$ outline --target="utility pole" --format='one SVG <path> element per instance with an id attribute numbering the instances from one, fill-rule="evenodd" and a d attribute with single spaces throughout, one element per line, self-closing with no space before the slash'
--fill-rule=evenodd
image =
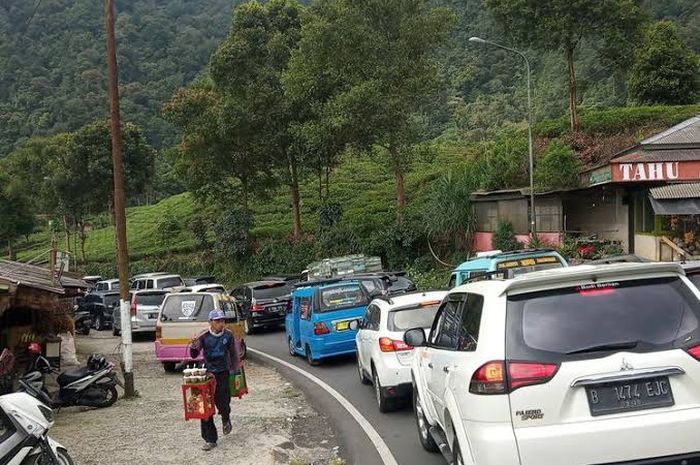
<path id="1" fill-rule="evenodd" d="M 105 0 L 105 23 L 107 42 L 107 54 L 109 81 L 109 91 L 111 130 L 114 185 L 114 211 L 118 256 L 118 266 L 120 297 L 120 309 L 123 367 L 126 397 L 133 397 L 135 393 L 133 373 L 133 359 L 128 277 L 128 255 L 126 226 L 124 183 L 122 171 L 122 151 L 121 128 L 118 83 L 118 70 L 116 58 L 114 4 L 113 0 Z"/>

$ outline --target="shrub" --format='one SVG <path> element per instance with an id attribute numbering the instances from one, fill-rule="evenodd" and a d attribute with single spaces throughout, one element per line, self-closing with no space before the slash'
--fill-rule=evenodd
<path id="1" fill-rule="evenodd" d="M 536 190 L 543 192 L 577 187 L 580 183 L 579 174 L 582 168 L 582 164 L 572 148 L 558 140 L 554 140 L 550 144 L 542 158 L 538 162 L 535 172 L 535 176 Z"/>
<path id="2" fill-rule="evenodd" d="M 167 213 L 159 219 L 156 225 L 156 233 L 158 242 L 163 245 L 172 242 L 173 238 L 181 231 L 181 225 L 173 215 L 169 213 Z"/>
<path id="3" fill-rule="evenodd" d="M 251 249 L 250 231 L 254 224 L 254 219 L 252 214 L 249 210 L 236 208 L 229 211 L 222 215 L 216 222 L 214 230 L 215 241 L 215 249 L 218 254 L 226 258 L 232 259 L 245 257 Z"/>
<path id="4" fill-rule="evenodd" d="M 196 247 L 199 249 L 209 249 L 211 245 L 208 237 L 210 220 L 203 215 L 199 214 L 192 218 L 189 223 L 189 229 L 194 235 Z"/>
<path id="5" fill-rule="evenodd" d="M 522 244 L 516 240 L 512 225 L 510 222 L 500 221 L 494 234 L 492 240 L 492 245 L 493 249 L 505 251 L 512 251 L 522 248 Z"/>
<path id="6" fill-rule="evenodd" d="M 529 184 L 528 169 L 528 140 L 524 132 L 513 129 L 508 129 L 500 133 L 491 149 L 487 153 L 482 182 L 483 188 L 491 190 L 522 187 Z"/>

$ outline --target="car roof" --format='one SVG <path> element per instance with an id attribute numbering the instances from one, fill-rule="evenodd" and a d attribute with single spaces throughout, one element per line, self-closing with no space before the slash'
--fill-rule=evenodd
<path id="1" fill-rule="evenodd" d="M 684 271 L 678 263 L 664 262 L 655 262 L 651 263 L 619 263 L 599 265 L 582 265 L 570 267 L 538 271 L 521 275 L 507 280 L 496 279 L 479 281 L 468 283 L 453 289 L 450 293 L 459 293 L 479 291 L 501 294 L 513 292 L 517 293 L 558 287 L 576 281 L 589 280 L 644 277 L 649 277 L 661 275 L 684 275 Z"/>
<path id="2" fill-rule="evenodd" d="M 160 289 L 142 289 L 140 290 L 131 290 L 130 293 L 134 295 L 147 294 L 169 294 L 170 292 L 166 290 Z"/>
<path id="3" fill-rule="evenodd" d="M 269 285 L 289 284 L 289 283 L 283 280 L 263 280 L 259 281 L 251 282 L 243 284 L 243 286 L 248 287 L 254 288 Z"/>
<path id="4" fill-rule="evenodd" d="M 169 275 L 172 273 L 166 272 L 153 272 L 151 273 L 145 273 L 134 275 L 131 279 L 133 280 L 147 278 L 160 276 Z"/>
<path id="5" fill-rule="evenodd" d="M 494 259 L 509 258 L 513 259 L 526 258 L 531 256 L 548 255 L 553 255 L 561 256 L 555 249 L 523 249 L 509 252 L 496 251 L 475 257 L 459 265 L 454 271 L 472 271 L 476 269 L 488 269 L 493 261 Z"/>
<path id="6" fill-rule="evenodd" d="M 695 260 L 693 261 L 689 261 L 685 263 L 682 263 L 681 266 L 686 272 L 694 272 L 700 270 L 700 260 Z"/>
<path id="7" fill-rule="evenodd" d="M 412 305 L 428 301 L 443 300 L 450 292 L 437 290 L 438 291 L 424 291 L 412 292 L 389 297 L 379 297 L 374 299 L 371 303 L 379 306 L 380 308 L 388 310 Z"/>
<path id="8" fill-rule="evenodd" d="M 112 279 L 108 279 L 99 281 L 95 284 L 100 283 L 108 283 L 106 284 L 112 283 L 119 282 L 119 280 L 118 278 L 114 278 Z"/>
<path id="9" fill-rule="evenodd" d="M 202 292 L 202 290 L 217 287 L 221 288 L 225 290 L 225 288 L 222 284 L 216 283 L 211 283 L 209 284 L 203 284 L 188 286 L 186 290 L 181 291 L 181 293 L 190 292 Z"/>
<path id="10" fill-rule="evenodd" d="M 163 274 L 161 275 L 153 276 L 154 279 L 164 279 L 176 277 L 182 279 L 179 274 Z"/>

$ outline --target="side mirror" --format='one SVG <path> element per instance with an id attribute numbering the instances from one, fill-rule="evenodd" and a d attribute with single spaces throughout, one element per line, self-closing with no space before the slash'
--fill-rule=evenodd
<path id="1" fill-rule="evenodd" d="M 404 341 L 408 346 L 415 347 L 422 347 L 426 345 L 426 339 L 424 330 L 421 328 L 416 328 L 407 331 L 404 335 Z"/>

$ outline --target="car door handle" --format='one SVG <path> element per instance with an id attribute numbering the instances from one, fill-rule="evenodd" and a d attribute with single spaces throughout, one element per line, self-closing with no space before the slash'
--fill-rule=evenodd
<path id="1" fill-rule="evenodd" d="M 431 362 L 428 363 L 428 368 L 432 369 L 433 367 L 433 363 Z"/>
<path id="2" fill-rule="evenodd" d="M 448 373 L 449 373 L 451 369 L 450 368 L 449 366 L 443 366 L 443 372 Z"/>

